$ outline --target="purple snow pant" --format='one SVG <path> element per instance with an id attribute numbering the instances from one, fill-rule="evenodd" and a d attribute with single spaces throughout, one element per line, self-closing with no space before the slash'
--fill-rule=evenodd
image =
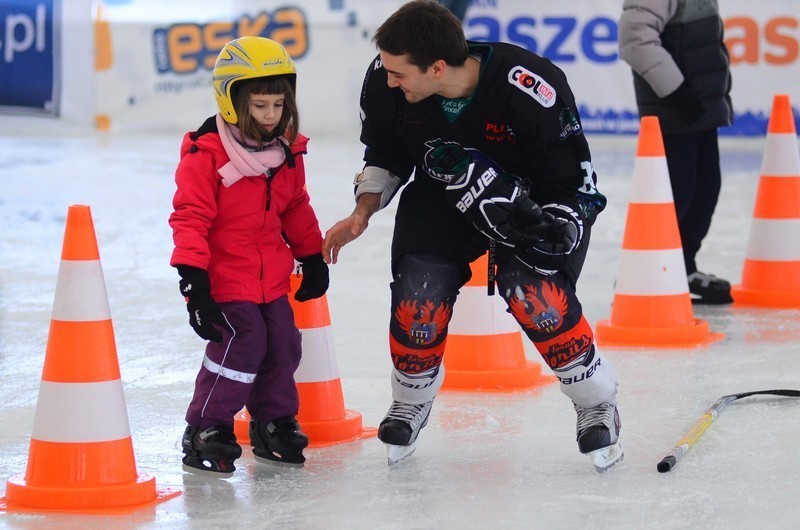
<path id="1" fill-rule="evenodd" d="M 264 422 L 287 416 L 296 416 L 300 402 L 293 375 L 301 360 L 301 335 L 294 322 L 294 316 L 287 295 L 267 304 L 257 304 L 250 302 L 232 302 L 219 304 L 228 326 L 217 326 L 223 337 L 222 342 L 209 342 L 196 380 L 194 394 L 186 414 L 187 423 L 202 430 L 214 425 L 221 425 L 233 429 L 235 416 L 245 405 L 251 417 Z"/>

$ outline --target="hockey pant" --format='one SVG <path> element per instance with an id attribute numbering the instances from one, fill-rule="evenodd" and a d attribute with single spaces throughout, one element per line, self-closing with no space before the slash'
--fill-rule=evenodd
<path id="1" fill-rule="evenodd" d="M 293 376 L 301 360 L 301 335 L 294 322 L 294 315 L 286 295 L 270 303 L 232 302 L 219 304 L 227 326 L 218 326 L 223 336 L 222 342 L 209 342 L 196 380 L 194 394 L 186 414 L 187 423 L 202 430 L 213 425 L 221 425 L 233 429 L 235 416 L 245 405 L 252 418 L 266 422 L 282 417 L 297 415 L 300 401 Z"/>
<path id="2" fill-rule="evenodd" d="M 617 375 L 608 361 L 595 348 L 593 333 L 585 318 L 571 282 L 561 273 L 547 277 L 523 272 L 513 261 L 498 269 L 497 281 L 499 292 L 508 305 L 508 311 L 517 321 L 559 380 L 562 392 L 580 407 L 591 407 L 603 402 L 616 403 Z M 417 253 L 404 255 L 397 263 L 391 289 L 392 300 L 390 328 L 390 350 L 393 364 L 392 379 L 393 400 L 420 405 L 434 398 L 444 379 L 443 359 L 448 325 L 459 290 L 466 281 L 457 264 L 436 255 Z"/>

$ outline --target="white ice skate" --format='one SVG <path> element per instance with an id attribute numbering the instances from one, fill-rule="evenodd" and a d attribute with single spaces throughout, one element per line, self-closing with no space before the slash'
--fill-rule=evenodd
<path id="1" fill-rule="evenodd" d="M 407 458 L 413 454 L 416 448 L 419 432 L 426 424 L 434 400 L 422 404 L 408 404 L 394 401 L 379 427 L 378 438 L 387 446 L 388 465 L 391 466 Z"/>
<path id="2" fill-rule="evenodd" d="M 585 408 L 574 405 L 577 413 L 577 440 L 580 452 L 588 455 L 591 459 L 596 470 L 601 473 L 606 471 L 623 460 L 624 454 L 618 439 L 621 426 L 617 409 L 615 405 L 610 403 L 602 403 L 594 407 Z"/>

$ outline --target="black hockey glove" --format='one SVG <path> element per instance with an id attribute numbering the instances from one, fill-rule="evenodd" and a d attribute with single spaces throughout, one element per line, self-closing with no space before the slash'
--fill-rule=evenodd
<path id="1" fill-rule="evenodd" d="M 691 87 L 685 79 L 680 86 L 672 93 L 663 98 L 667 105 L 674 107 L 686 124 L 690 125 L 697 121 L 705 112 L 702 101 Z"/>
<path id="2" fill-rule="evenodd" d="M 513 247 L 527 237 L 545 231 L 552 221 L 550 216 L 545 216 L 541 209 L 528 195 L 527 183 L 521 179 L 506 173 L 478 150 L 463 148 L 457 144 L 438 140 L 427 144 L 431 149 L 426 155 L 426 168 L 448 183 L 445 193 L 446 201 L 465 215 L 474 226 L 488 237 L 502 244 Z"/>
<path id="3" fill-rule="evenodd" d="M 325 262 L 321 253 L 297 259 L 301 264 L 303 277 L 300 286 L 294 295 L 295 300 L 302 302 L 323 296 L 329 287 L 329 271 L 328 266 Z"/>
<path id="4" fill-rule="evenodd" d="M 210 283 L 207 271 L 196 267 L 180 265 L 176 267 L 181 278 L 179 283 L 180 291 L 185 297 L 189 314 L 189 322 L 196 334 L 205 340 L 216 342 L 222 342 L 222 333 L 214 327 L 214 323 L 225 326 L 225 321 L 219 307 L 210 294 Z"/>
<path id="5" fill-rule="evenodd" d="M 531 236 L 516 246 L 515 255 L 518 260 L 529 268 L 543 275 L 551 275 L 563 268 L 572 252 L 580 246 L 583 233 L 583 223 L 579 216 L 570 208 L 564 205 L 552 204 L 542 207 L 544 214 L 552 219 L 550 226 L 545 230 Z"/>

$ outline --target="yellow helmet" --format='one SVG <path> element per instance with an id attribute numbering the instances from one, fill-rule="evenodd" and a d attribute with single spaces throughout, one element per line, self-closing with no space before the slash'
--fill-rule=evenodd
<path id="1" fill-rule="evenodd" d="M 257 78 L 275 76 L 287 76 L 294 91 L 296 80 L 296 70 L 294 62 L 281 44 L 268 38 L 251 36 L 246 36 L 228 42 L 223 48 L 217 58 L 213 72 L 213 87 L 218 108 L 223 118 L 231 124 L 237 124 L 238 120 L 232 98 L 232 89 L 234 84 L 240 81 Z"/>

